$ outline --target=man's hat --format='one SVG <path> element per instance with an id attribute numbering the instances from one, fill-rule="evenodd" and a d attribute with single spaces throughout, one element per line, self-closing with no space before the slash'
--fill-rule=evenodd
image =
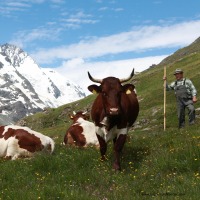
<path id="1" fill-rule="evenodd" d="M 178 74 L 183 73 L 183 70 L 179 68 L 180 69 L 176 69 L 174 73 L 174 75 Z"/>

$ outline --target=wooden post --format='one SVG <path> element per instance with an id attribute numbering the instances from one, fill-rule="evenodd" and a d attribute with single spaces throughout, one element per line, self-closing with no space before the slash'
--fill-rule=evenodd
<path id="1" fill-rule="evenodd" d="M 165 76 L 164 83 L 164 132 L 166 129 L 166 66 L 164 66 L 164 78 Z"/>

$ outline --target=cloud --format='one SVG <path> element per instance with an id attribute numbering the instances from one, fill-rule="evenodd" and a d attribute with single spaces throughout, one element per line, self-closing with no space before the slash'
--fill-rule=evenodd
<path id="1" fill-rule="evenodd" d="M 34 42 L 35 43 L 41 40 L 45 41 L 49 40 L 50 41 L 57 41 L 62 37 L 60 37 L 65 30 L 66 32 L 66 27 L 71 29 L 75 29 L 79 28 L 84 24 L 94 24 L 98 22 L 97 20 L 92 20 L 92 15 L 86 14 L 84 12 L 80 11 L 70 15 L 69 16 L 68 18 L 63 18 L 63 16 L 68 15 L 68 13 L 61 13 L 62 17 L 59 21 L 56 21 L 49 19 L 49 21 L 45 23 L 47 24 L 30 30 L 24 30 L 16 32 L 13 36 L 13 38 L 9 42 L 23 48 L 27 46 L 34 46 Z M 55 1 L 54 2 L 60 3 L 63 1 Z"/>
<path id="2" fill-rule="evenodd" d="M 124 9 L 122 8 L 113 8 L 114 11 L 119 12 L 124 11 Z"/>
<path id="3" fill-rule="evenodd" d="M 21 48 L 25 48 L 27 44 L 30 45 L 33 41 L 37 41 L 41 40 L 46 41 L 44 40 L 48 41 L 57 40 L 59 34 L 61 30 L 62 29 L 55 29 L 51 28 L 47 29 L 43 27 L 41 27 L 36 29 L 30 30 L 32 31 L 26 30 L 20 31 L 14 34 L 13 38 L 9 43 L 13 44 Z"/>
<path id="4" fill-rule="evenodd" d="M 6 8 L 4 9 L 10 12 L 18 10 L 24 11 L 23 10 L 31 7 L 32 3 L 41 3 L 44 1 L 42 0 L 33 0 L 35 1 L 27 0 L 11 0 L 7 1 L 4 1 L 0 2 L 0 7 L 2 8 Z"/>
<path id="5" fill-rule="evenodd" d="M 11 17 L 11 13 L 18 11 L 18 12 L 21 11 L 21 12 L 29 8 L 30 6 L 31 5 L 27 3 L 22 1 L 16 1 L 12 0 L 14 1 L 4 1 L 0 2 L 0 15 L 6 16 L 7 17 Z"/>
<path id="6" fill-rule="evenodd" d="M 103 11 L 108 10 L 108 7 L 102 7 L 98 9 L 100 10 L 98 11 Z"/>
<path id="7" fill-rule="evenodd" d="M 80 28 L 82 24 L 94 24 L 98 22 L 98 20 L 96 20 L 92 19 L 92 15 L 86 14 L 82 11 L 80 11 L 74 14 L 72 14 L 67 18 L 65 18 L 61 19 L 62 25 L 63 26 L 76 29 L 76 28 Z"/>
<path id="8" fill-rule="evenodd" d="M 21 8 L 25 8 L 30 7 L 30 5 L 26 3 L 13 1 L 9 1 L 11 2 L 7 2 L 6 4 L 8 7 L 12 7 L 15 8 L 13 7 L 17 8 L 15 7 Z"/>
<path id="9" fill-rule="evenodd" d="M 52 3 L 58 4 L 62 3 L 61 4 L 65 2 L 64 0 L 51 0 Z"/>
<path id="10" fill-rule="evenodd" d="M 2 15 L 8 17 L 14 17 L 13 13 L 17 11 L 20 12 L 18 11 L 22 12 L 29 9 L 35 4 L 41 4 L 47 2 L 48 2 L 48 0 L 8 0 L 10 1 L 3 0 L 0 3 L 0 15 Z M 65 0 L 50 0 L 50 2 L 54 4 L 54 5 L 58 5 L 65 2 L 63 1 Z"/>
<path id="11" fill-rule="evenodd" d="M 113 8 L 105 7 L 101 7 L 100 6 L 99 11 L 105 11 L 109 10 L 117 12 L 125 11 L 124 10 L 123 8 Z"/>
<path id="12" fill-rule="evenodd" d="M 153 49 L 157 49 L 177 47 L 182 47 L 194 41 L 200 35 L 197 30 L 200 30 L 200 20 L 195 21 L 190 21 L 172 25 L 162 26 L 149 26 L 133 27 L 130 31 L 112 35 L 104 37 L 98 37 L 80 41 L 80 42 L 63 46 L 59 46 L 55 48 L 45 49 L 38 50 L 32 53 L 32 55 L 38 63 L 43 64 L 50 64 L 57 60 L 68 60 L 73 59 L 79 57 L 86 59 L 97 58 L 104 56 L 111 55 L 116 55 L 121 53 L 136 52 L 143 52 L 148 51 Z"/>
<path id="13" fill-rule="evenodd" d="M 142 71 L 148 68 L 153 64 L 157 64 L 169 55 L 156 56 L 133 59 L 110 61 L 103 60 L 103 56 L 112 55 L 120 55 L 120 53 L 137 52 L 142 52 L 149 51 L 153 49 L 162 49 L 174 47 L 179 48 L 187 45 L 194 41 L 200 34 L 195 30 L 200 30 L 200 21 L 189 21 L 187 22 L 172 25 L 160 26 L 149 26 L 133 27 L 130 31 L 112 35 L 105 37 L 93 38 L 81 41 L 80 42 L 64 46 L 58 46 L 57 48 L 47 49 L 35 52 L 32 56 L 38 59 L 39 63 L 52 63 L 58 60 L 65 60 L 58 68 L 54 68 L 68 79 L 71 80 L 81 86 L 88 95 L 89 93 L 87 87 L 92 82 L 88 79 L 87 72 L 88 70 L 94 77 L 101 78 L 109 76 L 115 76 L 121 78 L 128 76 L 134 66 L 136 72 Z M 103 61 L 96 62 L 90 60 L 97 59 Z"/>
<path id="14" fill-rule="evenodd" d="M 63 75 L 66 79 L 70 80 L 77 84 L 81 86 L 88 96 L 90 93 L 87 89 L 88 85 L 93 84 L 89 79 L 87 74 L 88 70 L 91 74 L 91 75 L 97 78 L 104 78 L 108 76 L 114 76 L 120 78 L 124 78 L 128 76 L 131 72 L 134 67 L 135 71 L 135 72 L 139 72 L 143 71 L 151 66 L 151 65 L 160 63 L 167 55 L 163 55 L 161 56 L 147 57 L 143 58 L 131 59 L 117 61 L 103 62 L 104 61 L 98 62 L 88 62 L 86 61 L 82 58 L 78 58 L 72 59 L 68 61 L 64 61 L 60 67 L 53 69 Z"/>

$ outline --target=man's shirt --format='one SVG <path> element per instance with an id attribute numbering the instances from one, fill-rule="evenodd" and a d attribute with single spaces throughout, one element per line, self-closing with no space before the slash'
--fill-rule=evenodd
<path id="1" fill-rule="evenodd" d="M 191 96 L 192 97 L 197 95 L 197 91 L 195 87 L 190 79 L 182 78 L 184 79 L 178 80 L 177 80 L 171 83 L 170 85 L 166 84 L 166 90 L 176 90 L 177 86 L 184 85 L 185 85 L 187 90 L 188 96 Z"/>

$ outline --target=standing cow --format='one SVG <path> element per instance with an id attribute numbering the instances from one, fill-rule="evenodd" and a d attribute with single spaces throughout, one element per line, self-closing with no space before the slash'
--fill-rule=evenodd
<path id="1" fill-rule="evenodd" d="M 115 157 L 113 167 L 116 171 L 121 169 L 120 162 L 120 153 L 125 143 L 127 136 L 128 129 L 132 126 L 136 119 L 138 115 L 139 111 L 139 105 L 136 94 L 134 90 L 134 85 L 128 84 L 123 85 L 121 84 L 130 80 L 134 75 L 134 68 L 129 77 L 124 79 L 120 79 L 113 77 L 109 77 L 102 79 L 97 79 L 92 77 L 88 71 L 89 80 L 100 84 L 100 86 L 96 85 L 92 85 L 88 86 L 89 91 L 93 92 L 98 94 L 93 104 L 91 112 L 91 117 L 95 124 L 96 128 L 96 132 L 100 145 L 101 159 L 105 161 L 105 156 L 107 148 L 107 142 L 113 139 L 114 143 L 114 151 Z"/>
<path id="2" fill-rule="evenodd" d="M 87 120 L 89 120 L 89 115 L 85 112 L 80 111 L 76 113 L 74 112 L 70 117 L 73 122 L 66 132 L 65 136 L 64 137 L 64 143 L 65 145 L 69 144 L 70 145 L 74 145 L 80 147 L 86 147 L 89 145 L 93 145 L 97 146 L 99 145 L 97 137 L 95 131 L 95 124 Z"/>
<path id="3" fill-rule="evenodd" d="M 40 133 L 32 130 L 30 129 L 31 128 L 12 125 L 9 125 L 5 126 L 0 126 L 0 157 L 3 157 L 7 159 L 11 159 L 14 160 L 20 157 L 29 157 L 33 156 L 34 153 L 40 151 L 46 151 L 50 153 L 54 152 L 54 142 L 51 138 Z"/>

